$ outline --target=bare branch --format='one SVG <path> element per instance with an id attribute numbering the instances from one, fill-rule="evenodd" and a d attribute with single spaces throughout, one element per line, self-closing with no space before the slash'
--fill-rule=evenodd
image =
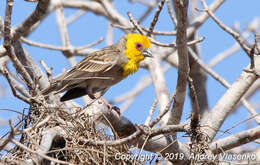
<path id="1" fill-rule="evenodd" d="M 161 65 L 161 57 L 156 55 L 155 55 L 153 59 L 151 59 L 148 66 L 151 76 L 153 83 L 155 89 L 156 97 L 158 100 L 159 110 L 159 114 L 163 113 L 164 111 L 164 109 L 169 101 L 169 94 L 163 72 Z M 161 125 L 166 125 L 169 119 L 169 114 L 170 113 L 166 114 L 160 122 Z"/>
<path id="2" fill-rule="evenodd" d="M 244 44 L 242 39 L 241 36 L 230 28 L 225 25 L 219 20 L 217 18 L 213 13 L 208 7 L 204 0 L 201 0 L 202 3 L 205 9 L 205 10 L 208 14 L 221 28 L 232 36 L 233 36 L 236 41 L 238 42 L 242 49 L 246 52 L 249 57 L 250 55 L 250 49 Z"/>
<path id="3" fill-rule="evenodd" d="M 20 127 L 22 125 L 19 125 L 15 128 L 13 128 L 11 120 L 9 120 L 9 123 L 11 130 L 7 138 L 2 142 L 1 141 L 0 150 L 1 152 L 5 147 L 14 137 L 17 132 L 17 131 Z"/>
<path id="4" fill-rule="evenodd" d="M 231 47 L 221 53 L 217 54 L 208 64 L 209 67 L 213 67 L 221 61 L 223 61 L 223 60 L 236 52 L 241 48 L 238 42 L 235 42 Z M 248 26 L 245 31 L 241 34 L 241 36 L 243 40 L 248 38 L 250 36 L 250 32 L 255 29 L 255 30 L 259 28 L 260 22 L 260 20 L 257 18 L 255 18 Z"/>
<path id="5" fill-rule="evenodd" d="M 72 23 L 77 20 L 77 19 L 87 13 L 85 12 L 87 11 L 82 10 L 78 10 L 80 11 L 76 11 L 78 12 L 70 16 L 66 19 L 65 23 L 68 25 Z"/>
<path id="6" fill-rule="evenodd" d="M 229 88 L 232 86 L 224 79 L 219 75 L 212 69 L 206 66 L 206 64 L 205 64 L 200 60 L 192 49 L 189 49 L 190 54 L 192 58 L 194 58 L 195 61 L 200 65 L 203 70 L 210 74 L 213 78 L 221 83 L 224 87 Z M 257 123 L 260 123 L 260 118 L 257 114 L 256 110 L 250 105 L 244 97 L 243 98 L 242 96 L 241 101 L 243 104 L 249 111 L 252 115 L 253 116 L 255 116 L 255 119 Z"/>
<path id="7" fill-rule="evenodd" d="M 46 155 L 30 149 L 30 148 L 27 147 L 22 144 L 14 139 L 13 139 L 10 141 L 19 147 L 31 153 L 39 156 L 46 159 L 56 163 L 63 164 L 74 165 L 70 163 L 69 162 L 63 161 L 56 159 L 53 158 Z"/>
<path id="8" fill-rule="evenodd" d="M 166 0 L 167 4 L 168 12 L 172 21 L 174 24 L 175 25 L 177 25 L 177 21 L 173 11 L 172 6 L 170 0 Z"/>
<path id="9" fill-rule="evenodd" d="M 187 37 L 189 38 L 193 33 L 197 31 L 197 29 L 203 25 L 209 17 L 210 16 L 206 13 L 204 13 L 200 15 L 194 19 L 192 21 L 190 25 L 187 30 Z M 213 13 L 214 12 L 226 1 L 224 0 L 216 0 L 209 6 L 209 11 L 210 9 Z"/>
<path id="10" fill-rule="evenodd" d="M 151 23 L 149 29 L 149 33 L 148 31 L 147 36 L 151 36 L 151 32 L 152 33 L 155 26 L 158 20 L 159 15 L 162 10 L 163 6 L 165 2 L 165 0 L 161 0 L 161 2 L 159 4 L 154 17 Z"/>
<path id="11" fill-rule="evenodd" d="M 174 6 L 176 14 L 177 20 L 177 38 L 176 38 L 178 57 L 178 76 L 176 90 L 176 96 L 171 113 L 171 117 L 170 122 L 174 124 L 175 124 L 179 123 L 182 115 L 183 108 L 186 92 L 187 76 L 188 78 L 189 72 L 189 63 L 187 45 L 187 31 L 186 33 L 187 28 L 187 24 L 188 18 L 187 19 L 188 1 L 186 0 L 181 1 L 179 0 L 174 0 Z"/>
<path id="12" fill-rule="evenodd" d="M 12 91 L 13 95 L 21 100 L 22 100 L 27 103 L 30 104 L 31 102 L 29 94 L 24 90 L 26 89 L 21 88 L 9 75 L 8 71 L 5 69 L 4 68 L 3 73 L 6 78 L 7 79 Z M 20 93 L 21 93 L 25 96 L 23 96 L 19 94 L 18 94 L 16 90 L 20 91 Z"/>
<path id="13" fill-rule="evenodd" d="M 156 106 L 158 102 L 158 101 L 159 100 L 155 99 L 149 111 L 149 113 L 144 124 L 144 125 L 148 125 L 150 122 L 152 118 L 152 116 L 156 107 Z"/>
<path id="14" fill-rule="evenodd" d="M 32 30 L 34 25 L 39 23 L 48 13 L 48 9 L 49 3 L 51 1 L 47 0 L 40 0 L 37 5 L 35 10 L 20 24 L 16 27 L 14 28 L 13 32 L 12 36 L 13 35 L 12 39 L 13 41 L 17 41 L 21 36 L 27 36 Z"/>
<path id="15" fill-rule="evenodd" d="M 202 119 L 201 125 L 206 127 L 201 128 L 207 133 L 207 134 L 210 138 L 212 140 L 223 123 L 226 118 L 230 113 L 250 86 L 256 81 L 257 77 L 254 73 L 251 73 L 243 71 L 240 76 L 221 98 L 215 106 L 209 113 L 206 117 Z M 214 120 L 217 119 L 219 120 Z"/>
<path id="16" fill-rule="evenodd" d="M 23 77 L 27 83 L 30 89 L 33 89 L 33 82 L 30 76 L 27 72 L 23 65 L 21 63 L 17 58 L 15 54 L 15 52 L 13 47 L 11 44 L 11 39 L 12 41 L 11 34 L 11 17 L 13 2 L 14 1 L 10 0 L 8 2 L 7 0 L 6 9 L 5 21 L 4 28 L 4 44 L 3 44 L 9 57 L 12 61 L 13 62 L 16 69 Z"/>
<path id="17" fill-rule="evenodd" d="M 260 126 L 257 126 L 259 127 L 249 129 L 238 133 L 234 134 L 222 139 L 220 139 L 216 141 L 211 144 L 210 143 L 210 148 L 213 152 L 215 154 L 221 153 L 224 151 L 226 151 L 236 147 L 240 146 L 244 144 L 249 143 L 259 138 L 260 138 Z"/>

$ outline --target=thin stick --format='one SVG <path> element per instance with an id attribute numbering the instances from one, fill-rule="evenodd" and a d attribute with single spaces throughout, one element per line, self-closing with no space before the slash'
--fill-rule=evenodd
<path id="1" fill-rule="evenodd" d="M 225 31 L 231 35 L 239 44 L 243 50 L 247 53 L 248 56 L 250 56 L 250 50 L 244 43 L 243 45 L 243 40 L 239 34 L 234 31 L 230 28 L 223 24 L 214 14 L 208 7 L 205 1 L 203 0 L 201 0 L 201 2 L 204 8 L 205 8 L 204 12 L 205 10 L 209 16 Z"/>
<path id="2" fill-rule="evenodd" d="M 158 101 L 159 100 L 155 99 L 150 109 L 149 113 L 145 122 L 144 125 L 148 125 L 150 122 L 155 109 L 158 102 Z"/>
<path id="3" fill-rule="evenodd" d="M 159 4 L 154 17 L 150 25 L 149 30 L 147 34 L 148 37 L 150 37 L 152 32 L 153 32 L 153 30 L 158 20 L 158 18 L 165 2 L 165 0 L 161 0 L 161 2 Z"/>

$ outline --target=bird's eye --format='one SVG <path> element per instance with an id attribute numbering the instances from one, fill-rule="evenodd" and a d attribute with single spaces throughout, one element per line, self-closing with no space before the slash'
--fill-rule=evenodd
<path id="1" fill-rule="evenodd" d="M 140 43 L 138 42 L 136 43 L 136 47 L 138 50 L 142 50 L 143 49 L 143 45 Z"/>

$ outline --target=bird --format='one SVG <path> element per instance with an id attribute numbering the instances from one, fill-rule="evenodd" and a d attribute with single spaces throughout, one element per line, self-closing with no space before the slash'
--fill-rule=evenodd
<path id="1" fill-rule="evenodd" d="M 116 84 L 128 76 L 134 73 L 139 69 L 140 63 L 142 61 L 147 57 L 153 57 L 151 51 L 150 52 L 151 43 L 147 36 L 141 34 L 135 33 L 129 33 L 120 38 L 118 42 L 114 45 L 108 46 L 100 50 L 93 52 L 89 54 L 81 61 L 73 67 L 70 70 L 51 80 L 49 87 L 48 87 L 42 91 L 43 96 L 55 91 L 55 94 L 60 93 L 66 91 L 64 95 L 60 99 L 61 103 L 62 102 L 70 100 L 87 95 L 92 99 L 96 99 L 98 94 L 98 96 L 103 96 L 106 91 L 112 86 Z"/>

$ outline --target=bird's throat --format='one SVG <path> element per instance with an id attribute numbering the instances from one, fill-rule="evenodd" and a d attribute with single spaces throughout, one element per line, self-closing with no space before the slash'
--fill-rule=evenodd
<path id="1" fill-rule="evenodd" d="M 123 69 L 123 76 L 125 77 L 129 75 L 129 74 L 133 74 L 134 73 L 138 70 L 139 66 L 139 62 L 138 62 L 134 60 L 129 60 L 127 63 L 122 65 Z"/>

